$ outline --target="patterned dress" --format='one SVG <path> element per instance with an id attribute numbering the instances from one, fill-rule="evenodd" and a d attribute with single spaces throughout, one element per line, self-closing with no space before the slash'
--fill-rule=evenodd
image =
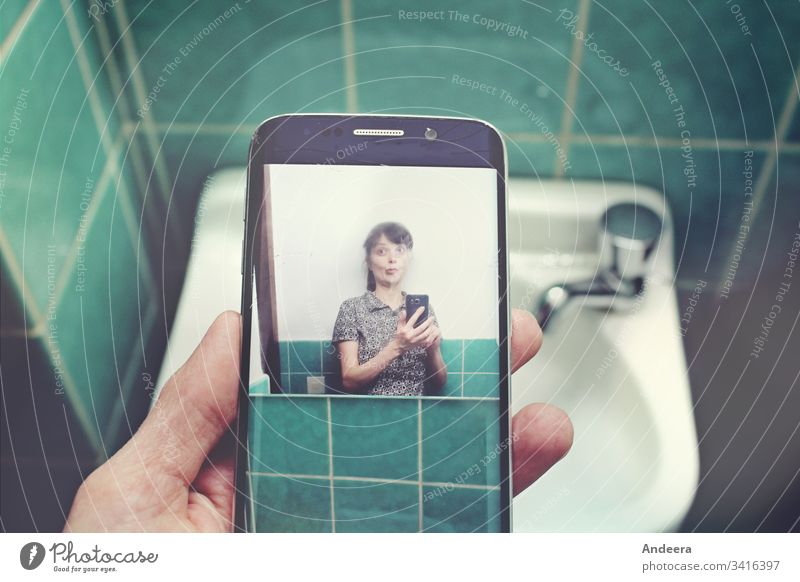
<path id="1" fill-rule="evenodd" d="M 403 306 L 394 311 L 384 303 L 371 291 L 366 291 L 363 295 L 345 300 L 340 307 L 332 335 L 332 344 L 344 341 L 358 341 L 358 364 L 363 364 L 373 358 L 394 338 L 400 313 L 404 308 L 406 292 L 402 293 L 404 299 Z M 415 347 L 392 361 L 373 381 L 365 393 L 373 395 L 390 395 L 419 396 L 423 395 L 426 372 L 426 350 L 421 347 Z M 428 317 L 434 317 L 434 324 L 438 326 L 433 308 L 430 304 Z"/>

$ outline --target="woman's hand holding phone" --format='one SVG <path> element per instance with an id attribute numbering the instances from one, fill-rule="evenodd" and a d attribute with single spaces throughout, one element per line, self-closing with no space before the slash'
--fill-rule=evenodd
<path id="1" fill-rule="evenodd" d="M 421 316 L 425 308 L 420 306 L 409 319 L 406 319 L 405 310 L 401 311 L 394 340 L 402 354 L 416 347 L 429 348 L 435 340 L 437 336 L 440 338 L 438 327 L 433 324 L 434 319 L 430 317 L 425 320 L 420 326 L 414 327 L 417 321 Z"/>

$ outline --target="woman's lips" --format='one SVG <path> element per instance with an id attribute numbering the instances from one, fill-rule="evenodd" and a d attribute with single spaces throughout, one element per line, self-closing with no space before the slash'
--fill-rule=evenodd
<path id="1" fill-rule="evenodd" d="M 396 268 L 388 268 L 390 269 L 386 269 L 386 273 L 390 275 L 393 274 L 394 274 L 398 271 L 397 270 Z"/>

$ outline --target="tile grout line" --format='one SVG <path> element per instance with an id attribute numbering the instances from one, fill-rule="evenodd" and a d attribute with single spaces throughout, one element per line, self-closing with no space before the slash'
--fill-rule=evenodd
<path id="1" fill-rule="evenodd" d="M 316 394 L 260 394 L 256 393 L 249 396 L 253 398 L 301 398 L 305 397 L 317 399 L 322 395 Z M 423 396 L 419 397 L 405 396 L 393 396 L 385 395 L 380 397 L 381 400 L 392 400 L 394 399 L 406 401 L 410 399 L 435 400 L 451 400 L 455 397 L 447 396 Z M 461 400 L 492 401 L 499 400 L 499 397 L 477 396 L 464 396 Z M 325 396 L 326 398 L 347 399 L 352 399 L 357 397 L 350 394 L 330 394 Z M 493 373 L 483 373 L 486 375 L 498 375 Z"/>
<path id="2" fill-rule="evenodd" d="M 570 135 L 570 144 L 593 145 L 609 145 L 623 147 L 652 147 L 661 149 L 672 148 L 679 148 L 683 145 L 680 139 L 668 137 L 657 137 L 630 135 L 623 136 L 600 134 L 596 135 Z M 726 150 L 752 149 L 760 151 L 769 151 L 774 149 L 774 141 L 766 140 L 747 141 L 742 139 L 728 138 L 693 138 L 692 143 L 694 149 L 719 151 Z M 800 153 L 800 142 L 788 142 L 783 145 L 787 146 Z"/>
<path id="3" fill-rule="evenodd" d="M 113 55 L 113 47 L 111 43 L 109 30 L 106 24 L 106 14 L 97 20 L 96 29 L 101 51 L 106 55 L 107 70 L 107 76 L 114 92 L 116 93 L 121 121 L 122 129 L 127 138 L 133 141 L 130 148 L 132 153 L 132 162 L 138 186 L 143 194 L 146 190 L 147 182 L 146 172 L 139 142 L 135 135 L 136 124 L 130 121 L 130 105 L 127 98 L 127 94 L 123 91 L 122 78 L 116 60 Z"/>
<path id="4" fill-rule="evenodd" d="M 774 139 L 770 142 L 773 146 L 770 150 L 756 181 L 753 192 L 752 201 L 753 209 L 750 222 L 755 226 L 768 187 L 772 179 L 772 172 L 776 165 L 779 155 L 784 152 L 784 140 L 788 132 L 800 98 L 797 81 L 800 76 L 800 65 L 797 66 L 794 77 L 794 83 L 791 83 L 775 132 Z M 751 227 L 743 237 L 738 237 L 734 240 L 726 262 L 722 264 L 723 275 L 727 270 L 737 252 L 737 248 L 744 249 L 750 239 Z M 717 287 L 717 294 L 720 294 L 726 281 L 724 275 Z"/>
<path id="5" fill-rule="evenodd" d="M 5 265 L 18 292 L 23 303 L 23 308 L 29 311 L 33 325 L 26 328 L 3 330 L 1 337 L 20 337 L 31 338 L 35 332 L 42 334 L 44 326 L 44 316 L 24 280 L 24 274 L 16 256 L 13 251 L 2 224 L 0 224 L 0 253 L 4 258 L 0 259 Z"/>
<path id="6" fill-rule="evenodd" d="M 71 42 L 74 50 L 81 76 L 87 95 L 92 115 L 107 157 L 114 143 L 106 129 L 111 115 L 107 116 L 100 101 L 96 88 L 96 83 L 91 74 L 91 66 L 80 35 L 79 25 L 68 0 L 60 0 Z"/>
<path id="7" fill-rule="evenodd" d="M 249 498 L 250 520 L 246 533 L 257 533 L 256 527 L 255 516 L 254 473 L 250 470 L 248 471 L 249 489 Z M 248 459 L 248 468 L 249 466 L 249 457 Z"/>
<path id="8" fill-rule="evenodd" d="M 6 37 L 0 45 L 0 66 L 5 59 L 6 55 L 10 53 L 32 16 L 34 11 L 38 6 L 41 0 L 30 0 L 17 19 Z"/>
<path id="9" fill-rule="evenodd" d="M 424 522 L 423 499 L 423 451 L 422 408 L 422 402 L 421 398 L 418 402 L 418 427 L 417 431 L 418 443 L 418 531 L 422 533 Z"/>
<path id="10" fill-rule="evenodd" d="M 630 135 L 624 136 L 607 134 L 583 135 L 572 134 L 569 139 L 571 144 L 587 144 L 617 146 L 622 147 L 636 146 L 640 147 L 679 148 L 683 145 L 680 139 L 665 137 L 657 137 Z M 229 137 L 233 133 L 251 138 L 256 126 L 239 126 L 231 124 L 206 124 L 202 126 L 189 122 L 181 122 L 173 124 L 156 123 L 155 127 L 161 135 L 167 133 L 173 135 L 192 134 Z M 747 142 L 743 139 L 727 138 L 692 138 L 693 149 L 700 150 L 735 150 L 747 148 L 759 151 L 768 151 L 774 148 L 774 141 L 758 140 Z M 506 136 L 519 142 L 541 144 L 550 142 L 539 132 L 501 132 Z M 800 142 L 783 142 L 784 153 L 800 153 Z M 134 123 L 126 122 L 126 131 L 130 131 Z"/>
<path id="11" fill-rule="evenodd" d="M 355 56 L 355 37 L 353 27 L 353 8 L 351 0 L 341 0 L 342 35 L 342 39 L 344 55 L 344 71 L 346 91 L 346 103 L 347 111 L 351 113 L 357 113 L 358 107 Z"/>
<path id="12" fill-rule="evenodd" d="M 140 68 L 141 60 L 138 56 L 131 26 L 124 1 L 120 0 L 114 13 L 120 32 L 124 57 L 127 63 L 133 82 L 133 88 L 138 100 L 143 104 L 146 100 L 147 95 L 142 73 Z M 163 157 L 159 154 L 158 133 L 149 110 L 143 114 L 142 120 L 146 142 L 153 160 L 153 164 L 163 201 L 167 202 L 171 191 L 169 174 L 164 162 Z"/>
<path id="13" fill-rule="evenodd" d="M 379 484 L 386 484 L 405 485 L 417 487 L 419 482 L 406 479 L 391 479 L 368 477 L 363 477 L 337 476 L 336 480 L 355 482 L 363 482 Z M 276 473 L 261 471 L 254 471 L 250 474 L 257 476 L 271 478 L 306 479 L 306 480 L 329 481 L 329 476 L 310 474 L 288 473 Z M 447 487 L 457 489 L 466 489 L 491 491 L 500 490 L 500 485 L 483 485 L 436 481 L 428 482 L 423 481 L 423 484 L 434 487 Z"/>
<path id="14" fill-rule="evenodd" d="M 249 522 L 245 531 L 247 533 L 256 532 L 255 509 L 255 496 L 254 475 L 251 461 L 252 457 L 251 453 L 250 432 L 252 425 L 249 420 L 247 433 L 245 436 L 245 442 L 247 446 L 246 465 L 246 472 L 248 476 L 248 482 L 249 486 L 248 495 L 248 502 L 250 517 Z M 248 404 L 248 418 L 253 418 L 253 413 L 254 401 L 250 398 Z M 258 422 L 254 431 L 257 443 L 260 440 L 261 432 L 261 426 Z"/>
<path id="15" fill-rule="evenodd" d="M 332 441 L 332 425 L 331 398 L 326 398 L 327 412 L 327 422 L 328 444 L 329 470 L 328 478 L 329 480 L 330 501 L 331 523 L 332 533 L 336 533 L 335 497 L 333 460 Z"/>
<path id="16" fill-rule="evenodd" d="M 460 386 L 460 394 L 463 399 L 464 396 L 465 372 L 465 351 L 466 347 L 465 342 L 466 340 L 462 338 L 461 343 L 461 363 Z"/>
<path id="17" fill-rule="evenodd" d="M 568 161 L 570 139 L 579 82 L 579 75 L 583 54 L 583 44 L 579 37 L 584 37 L 587 29 L 591 4 L 591 0 L 580 0 L 577 16 L 579 20 L 571 48 L 571 66 L 569 70 L 564 107 L 562 111 L 561 126 L 559 134 L 559 141 L 565 157 Z M 555 158 L 554 177 L 559 178 L 564 177 L 564 168 L 559 156 Z"/>

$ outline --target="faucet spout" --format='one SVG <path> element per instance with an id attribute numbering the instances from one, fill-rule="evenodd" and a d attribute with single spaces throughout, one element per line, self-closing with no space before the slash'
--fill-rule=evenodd
<path id="1" fill-rule="evenodd" d="M 602 217 L 599 243 L 601 264 L 598 276 L 589 281 L 557 285 L 549 288 L 542 293 L 533 312 L 543 331 L 547 330 L 554 316 L 559 312 L 575 297 L 591 298 L 591 303 L 602 308 L 625 309 L 632 304 L 631 300 L 644 291 L 644 279 L 651 266 L 653 251 L 660 236 L 662 221 L 656 213 L 649 209 L 634 203 L 623 203 L 608 208 Z"/>

